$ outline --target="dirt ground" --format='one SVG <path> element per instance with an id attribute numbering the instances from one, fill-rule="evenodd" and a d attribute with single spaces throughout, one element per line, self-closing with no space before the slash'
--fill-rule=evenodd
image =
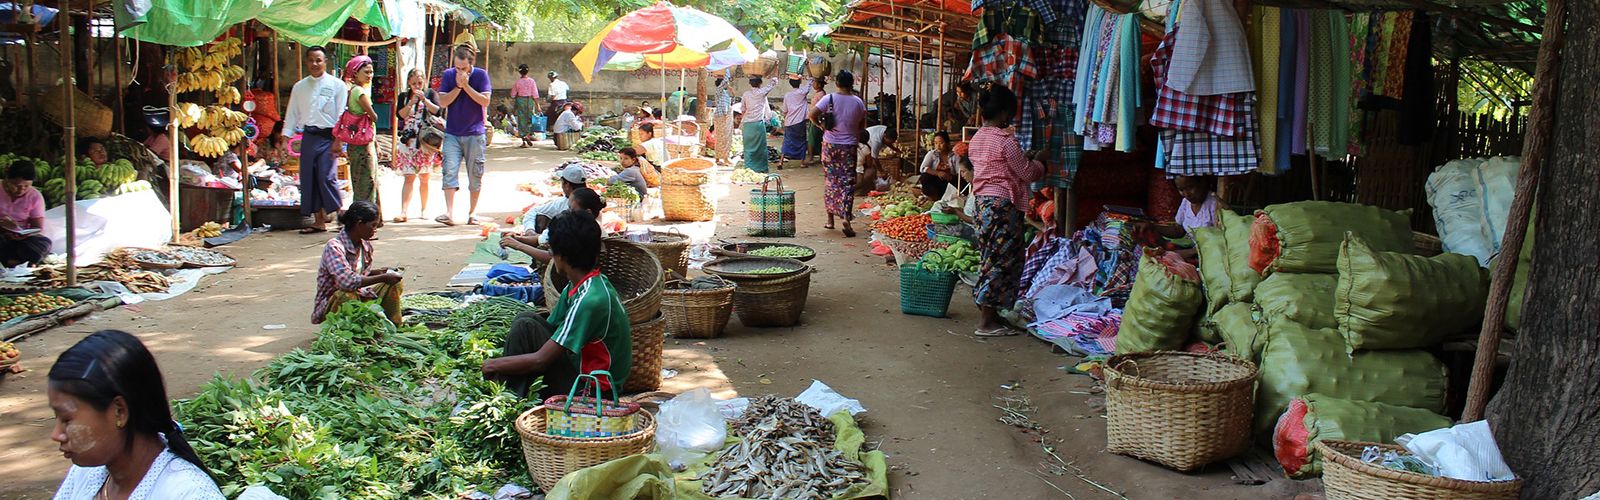
<path id="1" fill-rule="evenodd" d="M 676 393 L 705 385 L 722 397 L 798 393 L 818 379 L 869 409 L 859 417 L 869 439 L 888 454 L 892 496 L 922 498 L 1115 498 L 1089 481 L 1134 498 L 1270 498 L 1269 488 L 1234 485 L 1225 466 L 1186 475 L 1133 459 L 1104 453 L 1104 419 L 1089 378 L 1065 372 L 1077 359 L 1052 353 L 1049 345 L 1029 337 L 979 340 L 971 335 L 977 315 L 966 286 L 958 289 L 947 320 L 904 315 L 899 312 L 897 273 L 880 258 L 870 255 L 865 237 L 849 239 L 825 230 L 820 168 L 782 170 L 799 201 L 799 235 L 791 241 L 817 249 L 816 272 L 800 327 L 753 330 L 733 319 L 724 338 L 701 341 L 668 339 L 666 367 L 679 371 L 662 388 Z M 171 300 L 109 310 L 19 342 L 28 371 L 0 382 L 0 498 L 49 498 L 68 467 L 48 435 L 54 422 L 45 400 L 45 376 L 52 359 L 83 336 L 100 329 L 113 328 L 135 332 L 154 351 L 164 371 L 169 397 L 186 398 L 216 374 L 246 375 L 279 354 L 310 344 L 316 329 L 308 323 L 317 261 L 326 237 L 273 231 L 221 249 L 239 260 L 239 268 L 206 279 L 195 291 Z M 447 227 L 413 218 L 412 222 L 385 226 L 375 249 L 377 266 L 405 266 L 407 292 L 442 289 L 478 239 L 478 227 Z M 516 184 L 542 178 L 566 156 L 546 143 L 528 150 L 502 144 L 492 149 L 480 213 L 503 217 L 531 203 L 531 196 L 514 191 Z M 1049 459 L 1040 442 L 999 420 L 998 397 L 1028 397 L 1038 409 L 1032 419 L 1047 430 L 1058 455 L 1082 471 L 1058 476 L 1040 464 Z M 689 231 L 729 239 L 742 238 L 747 188 L 734 187 L 720 203 L 718 221 Z M 398 187 L 392 179 L 384 185 L 385 207 L 398 208 Z M 434 179 L 429 219 L 444 207 Z M 465 192 L 456 213 L 465 213 Z"/>

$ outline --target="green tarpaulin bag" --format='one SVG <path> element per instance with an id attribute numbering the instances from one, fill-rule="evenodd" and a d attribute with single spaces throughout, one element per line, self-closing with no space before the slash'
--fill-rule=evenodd
<path id="1" fill-rule="evenodd" d="M 1312 329 L 1284 320 L 1267 322 L 1267 344 L 1261 356 L 1261 373 L 1257 396 L 1256 432 L 1268 438 L 1277 419 L 1287 407 L 1292 398 L 1314 393 L 1353 400 L 1370 401 L 1443 412 L 1446 387 L 1446 367 L 1429 352 L 1418 350 L 1367 351 L 1349 354 L 1345 351 L 1342 338 L 1335 329 Z"/>
<path id="2" fill-rule="evenodd" d="M 1411 252 L 1414 247 L 1413 238 L 1409 223 L 1409 211 L 1398 212 L 1365 205 L 1319 201 L 1304 201 L 1268 206 L 1262 210 L 1276 227 L 1275 235 L 1278 245 L 1276 256 L 1252 257 L 1253 262 L 1265 262 L 1267 266 L 1262 272 L 1336 273 L 1338 255 L 1346 234 L 1352 232 L 1366 240 L 1373 250 L 1395 252 Z M 1268 251 L 1251 244 L 1253 252 Z"/>
<path id="3" fill-rule="evenodd" d="M 1447 337 L 1480 326 L 1488 287 L 1487 271 L 1479 267 L 1475 258 L 1461 254 L 1445 253 L 1430 258 L 1407 253 L 1376 251 L 1361 238 L 1352 235 L 1343 244 L 1337 264 L 1340 270 L 1335 297 L 1335 315 L 1348 350 L 1424 348 L 1437 344 Z"/>
<path id="4" fill-rule="evenodd" d="M 1230 211 L 1223 211 L 1220 216 L 1220 223 L 1225 233 L 1229 258 L 1227 262 L 1230 288 L 1230 301 L 1235 302 L 1249 302 L 1253 300 L 1253 291 L 1263 277 L 1249 266 L 1251 227 L 1255 218 L 1248 215 L 1238 215 Z"/>
<path id="5" fill-rule="evenodd" d="M 1122 314 L 1122 320 L 1114 343 L 1118 354 L 1164 350 L 1174 350 L 1182 348 L 1194 324 L 1196 314 L 1204 301 L 1199 283 L 1171 274 L 1165 265 L 1148 255 L 1142 255 L 1136 280 Z"/>
<path id="6" fill-rule="evenodd" d="M 1284 318 L 1312 328 L 1337 328 L 1338 324 L 1335 318 L 1335 291 L 1339 277 L 1333 274 L 1275 273 L 1262 281 L 1256 288 L 1255 302 L 1264 319 Z"/>
<path id="7" fill-rule="evenodd" d="M 1221 340 L 1224 352 L 1241 359 L 1257 363 L 1261 352 L 1267 340 L 1255 318 L 1256 313 L 1252 304 L 1240 302 L 1227 304 L 1211 317 L 1209 326 Z"/>
<path id="8" fill-rule="evenodd" d="M 1534 243 L 1534 213 L 1530 213 L 1530 219 L 1518 260 L 1518 265 L 1514 272 L 1513 279 L 1503 323 L 1506 329 L 1514 331 L 1520 330 L 1520 322 L 1527 283 L 1531 269 L 1532 255 Z M 1501 258 L 1497 257 L 1497 261 Z"/>
<path id="9" fill-rule="evenodd" d="M 1202 227 L 1193 229 L 1193 237 L 1195 241 L 1199 260 L 1198 268 L 1202 278 L 1202 286 L 1206 300 L 1204 311 L 1208 317 L 1229 302 L 1231 287 L 1228 270 L 1229 264 L 1228 243 L 1221 228 Z M 1201 338 L 1211 343 L 1217 340 Z"/>
<path id="10" fill-rule="evenodd" d="M 1296 478 L 1319 476 L 1322 469 L 1321 459 L 1313 443 L 1325 440 L 1389 443 L 1403 434 L 1425 432 L 1450 426 L 1452 421 L 1447 417 L 1426 410 L 1366 401 L 1355 401 L 1318 394 L 1310 394 L 1293 399 L 1277 423 L 1272 440 L 1275 455 L 1286 474 Z"/>

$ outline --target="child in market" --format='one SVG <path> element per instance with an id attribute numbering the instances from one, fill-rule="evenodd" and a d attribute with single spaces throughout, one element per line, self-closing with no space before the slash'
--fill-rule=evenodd
<path id="1" fill-rule="evenodd" d="M 1160 237 L 1172 240 L 1188 240 L 1177 242 L 1175 251 L 1187 259 L 1193 260 L 1197 254 L 1191 239 L 1194 229 L 1205 227 L 1215 227 L 1219 221 L 1219 215 L 1226 207 L 1215 194 L 1215 176 L 1179 176 L 1174 179 L 1174 183 L 1182 199 L 1173 223 L 1156 225 L 1140 224 L 1135 230 L 1148 230 Z"/>

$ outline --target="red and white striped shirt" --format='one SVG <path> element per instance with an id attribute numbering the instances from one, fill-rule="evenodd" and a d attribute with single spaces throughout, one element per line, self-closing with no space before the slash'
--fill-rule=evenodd
<path id="1" fill-rule="evenodd" d="M 968 155 L 974 167 L 973 194 L 977 196 L 991 196 L 1005 198 L 1017 206 L 1029 200 L 1028 184 L 1041 178 L 1044 171 L 1043 163 L 1026 158 L 1013 133 L 1006 129 L 984 126 L 969 140 Z"/>

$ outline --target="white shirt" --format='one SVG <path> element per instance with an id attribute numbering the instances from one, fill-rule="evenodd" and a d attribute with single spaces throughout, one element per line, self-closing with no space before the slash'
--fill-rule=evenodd
<path id="1" fill-rule="evenodd" d="M 550 83 L 547 90 L 552 100 L 567 100 L 568 98 L 569 85 L 563 80 L 557 79 Z"/>
<path id="2" fill-rule="evenodd" d="M 744 105 L 742 119 L 743 123 L 763 122 L 769 119 L 770 106 L 767 100 L 771 91 L 775 89 L 777 81 L 775 78 L 769 78 L 763 86 L 746 91 L 743 95 L 741 101 Z"/>
<path id="3" fill-rule="evenodd" d="M 216 484 L 199 468 L 164 449 L 156 458 L 144 476 L 129 496 L 129 500 L 160 499 L 212 500 L 226 500 Z M 72 466 L 53 498 L 57 500 L 90 500 L 96 498 L 108 478 L 106 467 L 84 467 Z"/>
<path id="4" fill-rule="evenodd" d="M 340 79 L 330 73 L 325 73 L 321 78 L 307 76 L 294 85 L 283 123 L 283 134 L 288 137 L 292 137 L 305 127 L 313 127 L 331 129 L 336 125 L 342 113 L 347 107 L 349 93 L 346 84 Z"/>
<path id="5" fill-rule="evenodd" d="M 576 132 L 582 130 L 583 126 L 581 121 L 571 109 L 562 111 L 556 122 L 552 127 L 552 132 L 557 133 Z"/>

